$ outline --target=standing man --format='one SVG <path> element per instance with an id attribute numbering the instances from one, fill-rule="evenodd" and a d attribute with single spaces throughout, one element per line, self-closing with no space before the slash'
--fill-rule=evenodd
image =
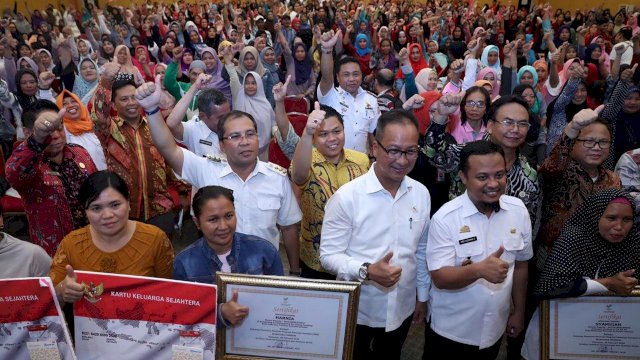
<path id="1" fill-rule="evenodd" d="M 507 183 L 507 173 L 504 152 L 498 145 L 485 141 L 468 142 L 461 151 L 459 175 L 466 188 L 466 192 L 442 206 L 434 215 L 429 231 L 426 257 L 433 284 L 429 292 L 431 304 L 430 322 L 425 332 L 425 342 L 428 346 L 428 355 L 425 347 L 423 359 L 461 358 L 466 359 L 493 359 L 497 357 L 505 330 L 508 336 L 517 337 L 524 328 L 525 304 L 528 276 L 528 261 L 533 255 L 531 243 L 531 223 L 527 209 L 521 200 L 504 194 Z M 510 314 L 511 303 L 514 311 Z"/>
<path id="2" fill-rule="evenodd" d="M 300 274 L 297 224 L 302 216 L 285 169 L 274 164 L 258 161 L 258 136 L 256 122 L 250 114 L 234 110 L 219 120 L 217 133 L 219 137 L 221 151 L 226 155 L 226 159 L 212 156 L 203 157 L 177 146 L 169 129 L 161 116 L 153 112 L 160 99 L 159 76 L 155 85 L 151 83 L 144 84 L 136 93 L 137 102 L 149 113 L 149 125 L 154 142 L 161 154 L 177 175 L 197 188 L 212 185 L 222 186 L 233 190 L 237 215 L 237 231 L 243 233 L 260 237 L 269 241 L 279 249 L 279 224 L 292 274 Z"/>
<path id="3" fill-rule="evenodd" d="M 151 139 L 147 118 L 159 111 L 159 107 L 151 109 L 142 116 L 140 106 L 135 98 L 136 86 L 131 75 L 119 72 L 119 66 L 105 66 L 105 70 L 101 77 L 101 81 L 92 100 L 90 115 L 95 124 L 97 136 L 105 150 L 108 169 L 123 178 L 130 190 L 131 218 L 157 226 L 170 236 L 173 230 L 174 220 L 173 208 L 174 202 L 167 189 L 169 181 L 174 180 L 171 173 Z M 111 114 L 112 108 L 117 111 L 116 117 Z"/>
<path id="4" fill-rule="evenodd" d="M 67 143 L 62 119 L 66 110 L 60 111 L 56 104 L 47 100 L 38 99 L 25 110 L 22 117 L 26 139 L 20 144 L 7 160 L 6 169 L 7 180 L 18 192 L 23 200 L 29 226 L 29 234 L 31 242 L 42 247 L 50 256 L 54 255 L 60 242 L 67 234 L 88 224 L 84 209 L 77 199 L 79 190 L 85 179 L 97 169 L 87 151 L 81 146 Z"/>
<path id="5" fill-rule="evenodd" d="M 339 85 L 336 89 L 334 85 L 334 59 L 333 49 L 341 33 L 340 29 L 335 35 L 333 30 L 322 35 L 321 40 L 321 70 L 322 74 L 317 96 L 320 103 L 331 107 L 337 110 L 344 120 L 345 134 L 345 148 L 369 154 L 367 142 L 373 143 L 373 135 L 380 113 L 376 96 L 362 89 L 362 71 L 356 58 L 346 56 L 338 60 L 336 77 Z"/>
<path id="6" fill-rule="evenodd" d="M 413 318 L 415 323 L 423 321 L 426 313 L 427 294 L 430 283 L 425 255 L 430 209 L 430 195 L 425 186 L 406 176 L 412 169 L 418 156 L 418 122 L 413 115 L 402 110 L 392 110 L 382 115 L 377 123 L 375 139 L 372 145 L 372 152 L 376 160 L 367 173 L 342 186 L 329 200 L 326 206 L 320 245 L 320 258 L 323 268 L 337 275 L 338 280 L 356 280 L 362 282 L 354 349 L 355 359 L 400 359 L 401 350 Z"/>
<path id="7" fill-rule="evenodd" d="M 230 105 L 223 93 L 215 89 L 203 89 L 211 80 L 211 76 L 203 73 L 198 75 L 197 79 L 175 106 L 172 112 L 167 118 L 166 122 L 174 137 L 177 141 L 181 142 L 191 151 L 200 156 L 213 155 L 220 155 L 220 150 L 217 132 L 216 134 L 219 119 L 231 111 Z M 182 121 L 187 113 L 189 107 L 196 97 L 198 113 L 186 122 Z"/>

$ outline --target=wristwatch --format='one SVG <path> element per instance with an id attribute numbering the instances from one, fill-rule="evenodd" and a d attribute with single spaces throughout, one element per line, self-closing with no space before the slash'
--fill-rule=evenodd
<path id="1" fill-rule="evenodd" d="M 369 278 L 368 268 L 371 264 L 367 262 L 366 262 L 362 264 L 359 270 L 359 280 L 361 281 L 368 280 Z"/>

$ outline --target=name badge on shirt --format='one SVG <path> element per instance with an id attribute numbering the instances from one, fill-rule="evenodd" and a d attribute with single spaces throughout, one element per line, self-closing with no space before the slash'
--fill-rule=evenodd
<path id="1" fill-rule="evenodd" d="M 475 236 L 464 239 L 460 240 L 459 239 L 459 244 L 462 245 L 476 241 L 477 241 L 477 237 Z"/>
<path id="2" fill-rule="evenodd" d="M 212 146 L 212 142 L 204 139 L 200 139 L 199 142 L 201 144 L 207 145 L 208 146 Z"/>

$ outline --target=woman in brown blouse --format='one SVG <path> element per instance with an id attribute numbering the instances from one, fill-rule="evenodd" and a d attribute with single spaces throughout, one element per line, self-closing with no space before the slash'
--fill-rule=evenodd
<path id="1" fill-rule="evenodd" d="M 62 241 L 53 259 L 50 275 L 56 287 L 56 293 L 61 301 L 72 303 L 80 299 L 83 293 L 83 286 L 76 281 L 74 270 L 80 270 L 164 278 L 172 278 L 174 255 L 171 243 L 163 231 L 152 225 L 129 220 L 129 192 L 124 180 L 111 171 L 100 171 L 90 175 L 79 190 L 79 202 L 84 208 L 89 221 L 89 225 L 69 233 Z"/>

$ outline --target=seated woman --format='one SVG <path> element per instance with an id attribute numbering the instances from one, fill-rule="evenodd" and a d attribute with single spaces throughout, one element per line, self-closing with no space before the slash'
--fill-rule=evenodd
<path id="1" fill-rule="evenodd" d="M 194 214 L 193 219 L 197 227 L 204 234 L 201 238 L 181 252 L 176 258 L 173 273 L 173 279 L 206 283 L 216 283 L 215 272 L 237 273 L 257 275 L 284 275 L 282 263 L 277 249 L 267 240 L 254 236 L 236 232 L 236 220 L 233 192 L 226 188 L 218 186 L 206 186 L 198 190 L 193 199 L 192 207 Z M 218 307 L 218 317 L 225 326 L 238 324 L 248 313 L 248 308 L 237 304 L 237 292 L 232 300 Z"/>
<path id="2" fill-rule="evenodd" d="M 57 296 L 61 302 L 72 303 L 80 299 L 83 294 L 84 287 L 76 281 L 74 270 L 80 270 L 164 278 L 171 278 L 174 259 L 174 252 L 170 241 L 162 230 L 155 226 L 127 219 L 130 209 L 128 188 L 124 180 L 111 171 L 99 171 L 87 177 L 79 192 L 79 201 L 85 210 L 89 225 L 68 234 L 62 241 L 53 259 L 50 276 L 55 286 Z"/>
<path id="3" fill-rule="evenodd" d="M 638 282 L 638 273 L 634 270 L 640 268 L 640 237 L 633 221 L 635 211 L 632 198 L 624 191 L 616 189 L 605 189 L 589 197 L 577 210 L 566 223 L 543 270 L 541 277 L 535 289 L 535 294 L 542 299 L 574 297 L 611 291 L 619 295 L 629 295 Z M 521 355 L 526 359 L 538 359 L 539 339 L 539 316 L 536 311 L 527 330 L 525 343 Z"/>

